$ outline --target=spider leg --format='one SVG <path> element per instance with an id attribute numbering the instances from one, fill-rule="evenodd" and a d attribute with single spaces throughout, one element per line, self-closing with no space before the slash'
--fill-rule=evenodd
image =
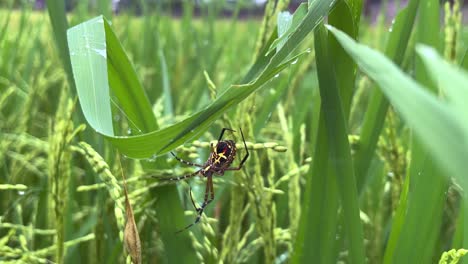
<path id="1" fill-rule="evenodd" d="M 240 169 L 242 167 L 244 163 L 247 159 L 249 157 L 249 153 L 245 140 L 242 129 L 240 128 L 239 127 L 241 134 L 242 138 L 246 152 L 246 154 L 244 158 L 242 160 L 239 166 Z"/>
<path id="2" fill-rule="evenodd" d="M 195 224 L 199 222 L 204 210 L 208 204 L 212 202 L 214 199 L 214 190 L 213 185 L 212 176 L 208 176 L 210 177 L 207 177 L 207 181 L 205 194 L 204 201 L 200 208 L 198 208 L 198 215 L 194 223 Z M 208 198 L 209 194 L 211 194 L 209 200 Z"/>
<path id="3" fill-rule="evenodd" d="M 205 166 L 203 165 L 194 163 L 187 161 L 184 160 L 178 157 L 172 152 L 170 152 L 174 158 L 180 162 L 190 166 L 202 167 L 201 168 Z"/>
<path id="4" fill-rule="evenodd" d="M 200 208 L 196 208 L 195 203 L 193 203 L 197 211 L 197 216 L 194 222 L 190 224 L 184 228 L 176 232 L 176 234 L 184 231 L 191 227 L 199 222 L 203 214 L 203 212 L 206 206 L 214 200 L 214 191 L 212 177 L 211 175 L 207 176 L 207 180 L 205 194 L 204 201 Z M 208 199 L 210 192 L 211 194 L 210 199 Z"/>
<path id="5" fill-rule="evenodd" d="M 199 170 L 192 173 L 178 177 L 165 178 L 153 177 L 158 179 L 162 181 L 177 181 L 184 180 L 188 178 L 190 178 L 197 175 L 202 171 L 200 170 Z"/>
<path id="6" fill-rule="evenodd" d="M 249 152 L 247 147 L 243 133 L 241 127 L 240 130 L 242 138 L 246 152 L 246 154 L 240 163 L 238 167 L 232 168 L 227 168 L 224 170 L 240 170 L 245 162 L 249 156 Z"/>
<path id="7" fill-rule="evenodd" d="M 235 132 L 235 130 L 228 128 L 223 128 L 219 137 L 218 141 L 222 141 L 221 140 L 223 136 L 225 131 L 227 130 L 233 132 Z"/>
<path id="8" fill-rule="evenodd" d="M 201 208 L 197 207 L 194 201 L 191 189 L 192 189 L 190 185 L 190 187 L 189 192 L 192 204 L 196 211 L 198 212 L 200 209 Z"/>

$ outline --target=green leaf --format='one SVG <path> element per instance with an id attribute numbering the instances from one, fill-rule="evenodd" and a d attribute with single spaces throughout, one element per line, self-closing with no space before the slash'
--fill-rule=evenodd
<path id="1" fill-rule="evenodd" d="M 73 69 L 75 76 L 81 105 L 88 121 L 93 128 L 107 138 L 125 155 L 135 158 L 146 158 L 163 154 L 183 143 L 197 137 L 209 128 L 212 123 L 226 111 L 235 106 L 288 66 L 302 54 L 287 58 L 307 35 L 323 17 L 333 5 L 333 0 L 315 1 L 312 7 L 296 29 L 287 40 L 284 46 L 275 54 L 265 57 L 266 48 L 244 79 L 242 85 L 232 85 L 213 102 L 204 109 L 182 121 L 157 131 L 148 110 L 149 105 L 133 70 L 107 22 L 101 16 L 72 28 L 68 33 L 69 42 L 74 44 L 70 47 Z M 129 123 L 134 125 L 137 130 L 149 133 L 125 137 L 117 137 L 112 130 L 108 95 L 110 88 L 117 97 L 123 113 L 128 117 Z M 108 83 L 106 72 L 110 75 Z"/>
<path id="2" fill-rule="evenodd" d="M 107 58 L 107 63 L 109 80 L 108 84 L 117 99 L 119 104 L 129 121 L 129 124 L 140 133 L 153 131 L 159 128 L 152 112 L 151 105 L 142 86 L 137 76 L 135 69 L 125 53 L 117 37 L 111 28 L 108 22 L 101 17 L 97 19 L 94 24 L 90 21 L 89 25 L 91 30 L 98 30 L 102 25 L 102 20 L 105 30 L 105 40 L 100 36 L 92 35 L 105 43 L 99 42 L 94 43 L 92 38 L 88 46 L 96 45 L 95 51 L 100 51 L 99 57 L 93 56 L 91 60 L 102 62 Z M 105 67 L 96 69 L 97 71 L 101 70 L 105 71 Z M 93 90 L 99 90 L 99 86 L 94 86 Z M 99 50 L 102 44 L 105 50 Z M 104 33 L 102 31 L 98 31 L 99 35 Z M 105 75 L 97 78 L 102 77 L 105 82 Z M 70 30 L 70 34 L 76 36 Z M 104 53 L 106 56 L 102 56 Z"/>
<path id="3" fill-rule="evenodd" d="M 351 262 L 360 263 L 364 260 L 362 229 L 360 225 L 358 202 L 347 135 L 346 121 L 354 87 L 354 80 L 356 73 L 354 63 L 339 44 L 330 36 L 325 36 L 321 30 L 315 35 L 317 64 L 320 87 L 321 105 L 317 132 L 313 130 L 313 134 L 317 133 L 317 140 L 311 140 L 311 149 L 316 148 L 313 157 L 314 163 L 309 170 L 302 208 L 298 234 L 295 243 L 295 249 L 292 263 L 303 263 L 311 260 L 318 263 L 333 263 L 337 261 L 339 251 L 343 241 L 347 241 Z M 358 21 L 354 21 L 352 13 L 347 3 L 340 0 L 329 16 L 327 20 L 353 34 L 357 34 Z M 344 215 L 339 216 L 338 211 L 340 204 L 340 200 Z M 345 226 L 345 230 L 338 230 L 339 222 Z M 342 137 L 346 142 L 336 139 Z M 340 170 L 346 168 L 346 173 Z"/>
<path id="4" fill-rule="evenodd" d="M 278 38 L 274 40 L 266 54 L 270 54 L 274 50 L 280 50 L 284 45 L 286 40 L 297 27 L 302 20 L 305 16 L 307 12 L 307 3 L 302 3 L 295 11 L 294 15 L 291 15 L 288 11 L 280 12 L 278 16 L 277 22 Z"/>
<path id="5" fill-rule="evenodd" d="M 164 112 L 166 116 L 172 117 L 174 114 L 173 107 L 171 90 L 169 76 L 168 68 L 162 45 L 158 45 L 158 57 L 160 61 L 161 70 L 162 78 L 163 93 L 164 99 Z"/>
<path id="6" fill-rule="evenodd" d="M 110 141 L 122 154 L 134 158 L 146 158 L 161 155 L 187 141 L 197 137 L 207 130 L 221 115 L 238 104 L 273 78 L 277 74 L 289 66 L 301 56 L 309 53 L 307 51 L 294 55 L 293 52 L 307 35 L 328 12 L 333 6 L 333 0 L 324 0 L 315 2 L 297 28 L 286 41 L 285 45 L 276 53 L 265 56 L 267 49 L 276 36 L 276 32 L 272 34 L 268 42 L 240 85 L 232 85 L 223 92 L 217 99 L 200 111 L 181 121 L 163 129 L 158 129 L 157 125 L 151 110 L 151 106 L 131 64 L 107 21 L 101 16 L 78 25 L 68 31 L 68 41 L 70 45 L 70 54 L 76 85 L 81 106 L 84 114 L 91 127 Z M 188 235 L 174 237 L 173 232 L 182 226 L 183 219 L 181 210 L 172 210 L 178 203 L 177 194 L 173 185 L 156 189 L 160 199 L 157 204 L 157 212 L 167 212 L 158 216 L 160 223 L 160 234 L 166 248 L 170 262 L 181 263 L 197 259 L 191 254 L 177 255 L 173 250 L 180 248 L 189 248 Z M 138 135 L 124 136 L 116 136 L 112 126 L 111 104 L 117 105 L 122 114 L 126 116 L 132 131 L 137 131 Z M 115 96 L 116 100 L 111 99 L 110 95 Z"/>
<path id="7" fill-rule="evenodd" d="M 445 61 L 431 48 L 426 46 L 418 45 L 416 49 L 421 56 L 424 63 L 429 73 L 429 75 L 433 80 L 441 88 L 444 95 L 446 95 L 451 104 L 450 105 L 454 107 L 454 111 L 460 113 L 461 123 L 465 124 L 467 123 L 462 121 L 468 116 L 468 106 L 466 103 L 468 91 L 468 74 L 460 68 L 454 66 Z M 465 129 L 468 129 L 468 126 L 465 125 Z"/>
<path id="8" fill-rule="evenodd" d="M 347 123 L 341 101 L 338 87 L 336 83 L 336 77 L 334 73 L 331 57 L 328 48 L 327 33 L 324 27 L 317 29 L 315 36 L 315 42 L 317 61 L 317 71 L 319 78 L 320 93 L 326 128 L 329 150 L 329 158 L 332 166 L 332 170 L 335 174 L 343 212 L 346 240 L 349 247 L 349 255 L 351 263 L 364 263 L 365 261 L 363 232 L 359 213 L 360 213 L 352 158 L 348 138 Z"/>
<path id="9" fill-rule="evenodd" d="M 69 83 L 72 87 L 74 85 L 71 65 L 70 58 L 68 55 L 68 45 L 66 35 L 66 31 L 68 27 L 68 24 L 66 16 L 65 3 L 64 1 L 57 1 L 47 0 L 47 7 L 53 30 L 54 34 L 55 43 L 58 48 L 58 52 L 64 68 L 68 78 Z"/>
<path id="10" fill-rule="evenodd" d="M 356 31 L 355 34 L 359 33 L 357 31 L 358 27 L 356 26 L 359 25 L 362 11 L 363 0 L 346 0 L 344 1 L 349 7 L 351 15 L 352 13 L 352 17 L 355 27 Z"/>
<path id="11" fill-rule="evenodd" d="M 129 120 L 130 127 L 139 133 L 156 129 L 157 125 L 148 100 L 136 76 L 136 72 L 129 61 L 118 40 L 106 21 L 103 17 L 98 17 L 73 28 L 68 31 L 68 38 L 70 45 L 70 53 L 78 95 L 84 116 L 94 129 L 109 138 L 115 138 L 112 124 L 110 88 L 111 89 L 124 114 Z M 173 232 L 186 225 L 178 194 L 175 186 L 165 186 L 157 189 L 158 200 L 156 211 L 167 213 L 158 215 L 160 236 L 166 247 L 167 258 L 168 262 L 181 262 L 186 263 L 195 260 L 195 255 L 191 248 L 188 234 L 182 234 L 176 239 Z M 186 254 L 176 254 L 178 249 L 190 253 Z"/>
<path id="12" fill-rule="evenodd" d="M 411 152 L 412 157 L 409 171 L 406 181 L 408 181 L 412 192 L 409 192 L 400 199 L 400 205 L 393 224 L 389 244 L 392 242 L 394 247 L 388 247 L 385 255 L 385 263 L 420 262 L 429 263 L 434 259 L 431 257 L 440 255 L 441 251 L 434 250 L 439 236 L 439 227 L 441 226 L 448 185 L 448 180 L 443 174 L 423 144 L 418 139 L 414 138 L 412 143 Z M 418 241 L 425 241 L 424 244 L 415 243 Z M 421 219 L 427 219 L 422 222 Z"/>
<path id="13" fill-rule="evenodd" d="M 82 110 L 86 119 L 91 126 L 99 133 L 110 136 L 114 135 L 111 110 L 107 69 L 107 50 L 110 45 L 106 45 L 105 34 L 103 25 L 104 21 L 102 17 L 98 17 L 85 23 L 80 26 L 76 26 L 68 31 L 68 39 L 71 61 L 73 68 L 73 73 Z M 99 26 L 93 26 L 93 24 L 99 24 Z"/>
<path id="14" fill-rule="evenodd" d="M 304 197 L 304 201 L 301 208 L 301 213 L 299 226 L 293 252 L 292 263 L 304 263 L 311 260 L 315 263 L 335 263 L 337 259 L 337 248 L 336 237 L 338 218 L 339 196 L 337 188 L 336 175 L 333 169 L 328 155 L 329 151 L 326 128 L 323 110 L 320 110 L 317 139 L 313 158 L 314 162 L 309 170 L 306 183 Z"/>
<path id="15" fill-rule="evenodd" d="M 448 185 L 448 180 L 442 173 L 420 140 L 413 133 L 411 143 L 410 160 L 408 172 L 405 181 L 405 191 L 402 196 L 392 224 L 392 228 L 385 254 L 385 263 L 416 262 L 428 263 L 441 254 L 443 250 L 436 247 L 439 237 L 440 229 L 435 227 L 441 226 L 446 198 L 446 193 Z M 435 47 L 439 46 L 440 41 L 439 30 L 434 30 L 439 28 L 439 0 L 429 0 L 420 2 L 420 11 L 417 35 L 418 41 Z M 416 58 L 416 79 L 433 91 L 437 91 L 430 79 L 430 74 L 425 69 L 421 59 Z M 426 242 L 424 244 L 414 243 L 414 237 Z M 408 184 L 412 192 L 407 192 Z M 428 219 L 423 222 L 419 219 Z"/>
<path id="16" fill-rule="evenodd" d="M 468 99 L 467 94 L 462 92 L 466 90 L 466 84 L 468 80 L 468 73 L 460 68 L 454 66 L 445 61 L 436 51 L 426 46 L 419 45 L 417 47 L 417 51 L 420 55 L 424 63 L 429 74 L 432 78 L 434 82 L 438 84 L 440 89 L 444 92 L 449 102 L 449 106 L 463 130 L 463 134 L 461 138 L 458 138 L 459 142 L 458 148 L 465 148 L 461 150 L 457 149 L 452 150 L 455 152 L 460 151 L 465 151 L 468 144 L 468 126 L 466 122 L 468 115 L 467 107 L 462 103 Z M 456 236 L 460 237 L 463 233 L 463 247 L 468 246 L 468 219 L 463 215 L 467 210 L 468 204 L 466 195 L 464 195 L 464 200 L 462 203 L 463 211 L 461 207 L 459 214 L 459 218 L 457 226 Z M 457 178 L 461 186 L 464 190 L 468 190 L 468 183 L 464 176 L 462 160 L 459 160 L 458 174 L 456 171 L 455 165 L 452 164 L 448 169 L 452 171 L 459 178 Z M 465 153 L 457 155 L 466 155 L 466 151 Z M 455 243 L 458 240 L 454 239 Z"/>
<path id="17" fill-rule="evenodd" d="M 346 119 L 348 119 L 354 88 L 356 73 L 356 66 L 354 62 L 339 44 L 332 35 L 329 36 L 330 50 L 330 56 L 334 63 L 334 67 L 337 78 L 337 84 L 340 91 L 340 95 Z M 354 21 L 352 11 L 347 1 L 340 1 L 333 10 L 330 15 L 328 20 L 329 24 L 345 32 L 352 37 L 356 38 L 358 33 L 359 21 Z"/>
<path id="18" fill-rule="evenodd" d="M 382 54 L 369 48 L 365 45 L 359 44 L 342 32 L 329 26 L 329 29 L 352 57 L 362 70 L 372 79 L 377 82 L 383 92 L 392 104 L 418 136 L 418 137 L 438 160 L 440 166 L 452 174 L 461 182 L 463 187 L 466 180 L 463 178 L 465 158 L 467 154 L 466 137 L 467 133 L 463 129 L 464 127 L 458 114 L 455 113 L 450 105 L 436 98 L 436 96 L 429 92 L 416 82 L 403 73 L 398 67 Z M 434 59 L 433 52 L 429 52 L 429 50 L 420 48 L 419 50 L 424 60 Z M 437 64 L 444 66 L 441 60 L 436 60 Z M 466 75 L 466 73 L 457 73 L 462 74 Z"/>
<path id="19" fill-rule="evenodd" d="M 107 21 L 101 16 L 73 27 L 68 31 L 69 51 L 80 102 L 84 114 L 91 127 L 110 141 L 122 154 L 135 158 L 146 158 L 164 154 L 181 144 L 200 135 L 207 130 L 216 119 L 260 88 L 277 74 L 289 66 L 301 56 L 309 53 L 307 51 L 294 55 L 294 51 L 308 34 L 327 13 L 333 5 L 333 0 L 315 1 L 313 7 L 309 10 L 297 28 L 286 41 L 285 45 L 276 53 L 265 56 L 267 49 L 276 36 L 275 31 L 260 54 L 257 60 L 244 78 L 241 85 L 232 85 L 228 88 L 212 103 L 188 118 L 163 129 L 159 129 L 152 113 L 150 104 L 131 64 Z M 191 247 L 187 235 L 182 234 L 176 238 L 172 233 L 182 226 L 183 219 L 177 195 L 174 186 L 167 186 L 156 189 L 160 199 L 157 204 L 157 212 L 167 212 L 159 217 L 161 234 L 170 263 L 185 263 L 196 260 L 192 253 L 183 255 L 174 252 L 178 249 Z M 122 114 L 127 118 L 132 131 L 143 134 L 127 136 L 116 136 L 112 126 L 111 102 L 117 105 Z M 114 95 L 117 100 L 111 99 L 110 95 Z"/>
<path id="20" fill-rule="evenodd" d="M 375 148 L 384 123 L 388 107 L 388 102 L 385 98 L 380 90 L 375 89 L 372 95 L 364 118 L 364 122 L 361 129 L 361 139 L 360 146 L 355 155 L 355 165 L 358 189 L 359 193 L 363 190 L 365 179 L 370 163 L 375 152 Z M 401 64 L 407 47 L 418 8 L 419 0 L 410 0 L 407 7 L 401 10 L 394 19 L 386 49 L 385 54 L 394 61 L 397 65 Z"/>
<path id="21" fill-rule="evenodd" d="M 461 66 L 466 70 L 468 70 L 468 49 L 466 49 L 461 62 Z"/>

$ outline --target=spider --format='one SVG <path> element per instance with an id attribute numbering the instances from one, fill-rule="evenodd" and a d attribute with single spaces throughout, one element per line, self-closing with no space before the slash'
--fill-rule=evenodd
<path id="1" fill-rule="evenodd" d="M 199 167 L 200 169 L 192 173 L 183 176 L 164 179 L 171 181 L 178 181 L 193 177 L 199 174 L 202 176 L 207 178 L 204 200 L 200 207 L 197 207 L 193 199 L 191 189 L 189 190 L 192 203 L 197 212 L 197 216 L 195 222 L 176 232 L 179 233 L 191 227 L 199 222 L 204 210 L 209 203 L 213 201 L 214 195 L 213 181 L 212 179 L 213 175 L 223 175 L 225 171 L 237 170 L 241 170 L 243 165 L 249 156 L 249 154 L 242 130 L 240 130 L 246 153 L 244 157 L 241 161 L 238 167 L 230 167 L 234 160 L 237 151 L 235 142 L 232 140 L 222 140 L 225 131 L 237 132 L 236 131 L 228 128 L 223 128 L 222 130 L 215 148 L 213 148 L 213 144 L 211 144 L 211 152 L 207 161 L 203 164 L 197 164 L 186 161 L 178 157 L 172 152 L 171 153 L 176 160 L 187 165 Z"/>

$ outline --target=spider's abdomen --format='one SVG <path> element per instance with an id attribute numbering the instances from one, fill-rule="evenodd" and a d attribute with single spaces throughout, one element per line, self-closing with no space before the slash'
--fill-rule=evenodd
<path id="1" fill-rule="evenodd" d="M 210 165 L 214 168 L 220 168 L 220 169 L 229 167 L 235 158 L 236 150 L 235 142 L 231 140 L 227 140 L 223 141 L 219 141 L 216 146 L 214 151 L 211 153 L 209 162 L 211 163 Z"/>

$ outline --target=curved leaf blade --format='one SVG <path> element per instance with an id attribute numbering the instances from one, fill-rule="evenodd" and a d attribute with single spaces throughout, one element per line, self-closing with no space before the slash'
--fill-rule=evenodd
<path id="1" fill-rule="evenodd" d="M 379 52 L 375 51 L 364 45 L 359 44 L 342 32 L 329 26 L 330 30 L 363 71 L 371 78 L 378 83 L 382 91 L 393 105 L 432 153 L 438 160 L 440 165 L 455 176 L 462 182 L 467 181 L 462 178 L 464 168 L 465 158 L 467 155 L 466 140 L 460 141 L 460 139 L 466 139 L 466 131 L 463 130 L 463 125 L 451 106 L 444 102 L 438 99 L 419 84 L 406 75 L 391 61 Z"/>
<path id="2" fill-rule="evenodd" d="M 283 47 L 277 53 L 264 57 L 268 48 L 264 48 L 257 61 L 244 79 L 242 85 L 232 85 L 218 98 L 204 109 L 184 120 L 168 127 L 159 130 L 147 115 L 149 114 L 147 100 L 132 67 L 126 65 L 130 64 L 106 20 L 101 17 L 96 18 L 79 25 L 69 30 L 68 37 L 70 44 L 70 52 L 75 75 L 77 87 L 80 93 L 79 99 L 87 120 L 93 128 L 108 139 L 125 155 L 135 158 L 146 158 L 163 154 L 183 143 L 200 135 L 223 113 L 239 103 L 259 88 L 304 53 L 288 58 L 301 42 L 315 27 L 323 18 L 333 6 L 334 0 L 315 1 L 296 29 L 286 41 Z M 122 108 L 130 123 L 134 123 L 136 128 L 147 133 L 133 136 L 115 136 L 111 126 L 112 121 L 110 107 L 109 88 L 117 95 L 120 103 L 127 100 L 126 104 L 121 104 Z M 121 83 L 117 81 L 122 67 L 127 67 L 131 78 Z M 125 89 L 138 91 L 135 95 L 129 92 L 125 93 Z M 85 35 L 89 36 L 84 43 L 82 39 Z M 276 33 L 272 34 L 271 42 L 275 39 Z M 137 107 L 143 103 L 143 109 Z"/>
<path id="3" fill-rule="evenodd" d="M 93 128 L 99 133 L 109 136 L 114 136 L 112 124 L 112 118 L 109 93 L 109 84 L 107 76 L 107 58 L 105 34 L 103 25 L 104 21 L 102 17 L 98 17 L 84 23 L 69 29 L 67 34 L 73 73 L 82 110 L 86 119 Z"/>

